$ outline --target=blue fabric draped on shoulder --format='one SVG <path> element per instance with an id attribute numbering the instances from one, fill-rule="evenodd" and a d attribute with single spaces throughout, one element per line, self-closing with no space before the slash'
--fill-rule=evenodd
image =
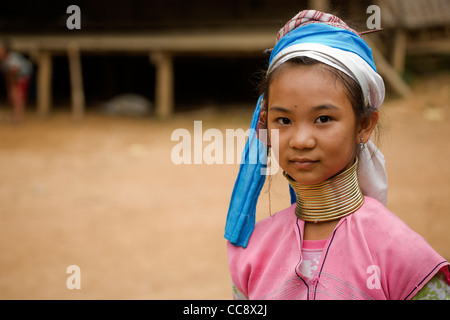
<path id="1" fill-rule="evenodd" d="M 226 224 L 225 233 L 225 238 L 229 240 L 233 244 L 246 247 L 251 234 L 254 228 L 255 223 L 256 207 L 258 198 L 265 181 L 265 176 L 263 173 L 267 165 L 267 147 L 257 138 L 257 127 L 260 111 L 260 103 L 263 97 L 260 97 L 253 115 L 248 139 L 243 152 L 238 176 L 236 180 L 231 198 Z"/>

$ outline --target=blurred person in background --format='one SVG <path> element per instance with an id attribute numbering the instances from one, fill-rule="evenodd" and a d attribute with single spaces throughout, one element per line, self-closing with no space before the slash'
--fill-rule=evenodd
<path id="1" fill-rule="evenodd" d="M 16 123 L 20 122 L 23 120 L 28 91 L 31 75 L 33 70 L 32 63 L 20 53 L 11 51 L 9 40 L 3 39 L 0 43 L 0 68 L 5 78 L 6 89 L 8 101 L 12 106 L 12 121 Z"/>

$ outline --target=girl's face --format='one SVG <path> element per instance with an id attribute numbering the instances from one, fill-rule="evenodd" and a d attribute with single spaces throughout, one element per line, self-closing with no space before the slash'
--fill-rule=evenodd
<path id="1" fill-rule="evenodd" d="M 282 169 L 298 182 L 305 184 L 314 184 L 322 182 L 348 168 L 353 164 L 356 153 L 356 147 L 362 137 L 366 143 L 369 137 L 362 130 L 362 124 L 357 121 L 350 101 L 336 78 L 327 71 L 315 66 L 281 66 L 280 70 L 275 73 L 269 88 L 269 95 L 267 121 L 269 132 L 274 129 L 278 129 L 279 138 L 278 144 L 279 156 L 278 161 Z M 277 141 L 271 141 L 272 148 Z"/>

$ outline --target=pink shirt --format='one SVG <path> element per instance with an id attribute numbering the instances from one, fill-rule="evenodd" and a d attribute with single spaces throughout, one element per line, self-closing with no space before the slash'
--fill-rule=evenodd
<path id="1" fill-rule="evenodd" d="M 364 299 L 391 300 L 410 299 L 440 270 L 445 274 L 450 284 L 449 263 L 443 258 L 419 235 L 377 201 L 365 196 L 365 202 L 361 208 L 354 213 L 342 218 L 331 235 L 325 242 L 314 277 L 309 277 L 301 272 L 305 270 L 301 268 L 304 257 L 303 235 L 304 223 L 295 216 L 295 204 L 288 208 L 257 223 L 246 249 L 228 244 L 229 265 L 232 279 L 237 288 L 250 299 Z"/>

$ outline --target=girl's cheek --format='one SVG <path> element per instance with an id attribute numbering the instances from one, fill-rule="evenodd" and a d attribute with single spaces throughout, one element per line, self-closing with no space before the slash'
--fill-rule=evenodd
<path id="1" fill-rule="evenodd" d="M 285 169 L 286 159 L 286 151 L 288 147 L 288 142 L 287 140 L 283 140 L 283 137 L 277 137 L 276 134 L 273 138 L 273 143 L 271 139 L 271 144 L 272 154 L 279 165 L 283 170 Z"/>

